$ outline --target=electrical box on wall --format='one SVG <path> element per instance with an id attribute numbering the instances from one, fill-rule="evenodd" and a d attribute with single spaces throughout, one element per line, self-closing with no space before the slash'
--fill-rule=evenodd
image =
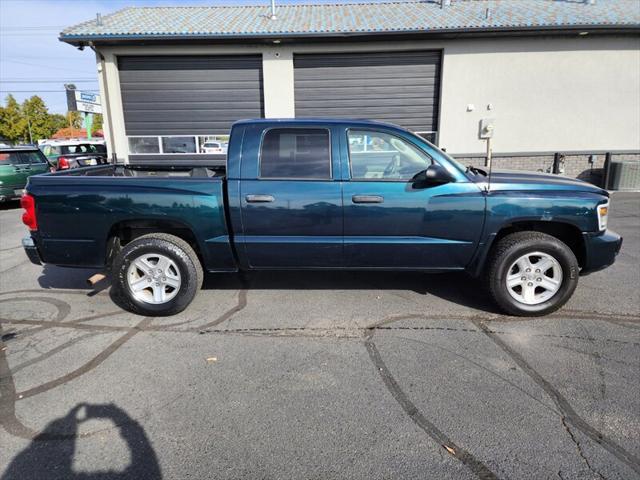
<path id="1" fill-rule="evenodd" d="M 485 118 L 480 120 L 479 125 L 479 139 L 488 139 L 493 137 L 495 120 L 494 118 Z"/>

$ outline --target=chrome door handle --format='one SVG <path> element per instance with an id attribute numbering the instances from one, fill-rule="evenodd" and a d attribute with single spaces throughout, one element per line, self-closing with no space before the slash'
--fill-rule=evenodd
<path id="1" fill-rule="evenodd" d="M 385 199 L 381 196 L 375 195 L 353 195 L 352 198 L 352 202 L 357 204 L 362 203 L 383 203 Z"/>
<path id="2" fill-rule="evenodd" d="M 267 203 L 274 202 L 274 197 L 270 195 L 264 195 L 258 194 L 256 195 L 246 195 L 246 201 L 250 203 Z"/>

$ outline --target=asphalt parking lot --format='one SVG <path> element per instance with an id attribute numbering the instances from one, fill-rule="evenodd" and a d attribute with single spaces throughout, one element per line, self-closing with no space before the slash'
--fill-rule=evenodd
<path id="1" fill-rule="evenodd" d="M 0 471 L 3 479 L 281 478 L 588 479 L 640 479 L 640 194 L 617 193 L 613 196 L 610 226 L 626 238 L 615 266 L 582 279 L 573 298 L 563 310 L 549 317 L 523 320 L 498 314 L 477 283 L 462 275 L 426 275 L 414 273 L 269 273 L 208 276 L 204 289 L 186 312 L 171 318 L 143 318 L 121 311 L 110 299 L 107 281 L 92 291 L 84 282 L 94 271 L 30 265 L 19 244 L 25 232 L 16 203 L 0 209 L 0 418 Z"/>

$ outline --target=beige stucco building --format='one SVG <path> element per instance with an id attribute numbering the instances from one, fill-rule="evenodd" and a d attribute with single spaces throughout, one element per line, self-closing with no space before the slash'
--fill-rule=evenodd
<path id="1" fill-rule="evenodd" d="M 457 157 L 484 157 L 487 141 L 478 137 L 481 119 L 493 122 L 492 152 L 501 165 L 550 171 L 561 154 L 568 174 L 589 176 L 602 167 L 607 153 L 636 159 L 640 151 L 640 5 L 634 1 L 572 3 L 541 0 L 456 1 L 442 3 L 408 2 L 398 4 L 277 6 L 274 13 L 267 7 L 226 7 L 129 9 L 66 30 L 61 37 L 64 42 L 96 49 L 105 114 L 105 131 L 110 152 L 123 162 L 178 162 L 186 156 L 207 155 L 202 145 L 209 139 L 226 135 L 233 120 L 249 117 L 346 116 L 395 122 L 422 134 Z M 154 24 L 154 31 L 145 30 L 145 24 Z M 176 22 L 184 31 L 175 31 Z"/>

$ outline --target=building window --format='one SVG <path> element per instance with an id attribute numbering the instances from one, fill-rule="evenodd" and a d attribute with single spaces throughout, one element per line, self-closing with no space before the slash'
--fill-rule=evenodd
<path id="1" fill-rule="evenodd" d="M 267 131 L 264 136 L 262 143 L 260 161 L 260 178 L 331 179 L 331 155 L 329 131 L 325 129 L 303 128 L 275 128 Z"/>
<path id="2" fill-rule="evenodd" d="M 197 153 L 197 140 L 195 136 L 167 136 L 161 137 L 162 141 L 162 151 L 166 154 L 174 154 Z"/>
<path id="3" fill-rule="evenodd" d="M 129 151 L 130 154 L 155 154 L 160 153 L 159 141 L 159 137 L 128 137 Z"/>
<path id="4" fill-rule="evenodd" d="M 162 154 L 183 154 L 187 155 L 200 154 L 212 154 L 223 155 L 227 153 L 229 135 L 175 135 L 157 136 L 132 136 L 128 137 L 129 155 Z"/>

